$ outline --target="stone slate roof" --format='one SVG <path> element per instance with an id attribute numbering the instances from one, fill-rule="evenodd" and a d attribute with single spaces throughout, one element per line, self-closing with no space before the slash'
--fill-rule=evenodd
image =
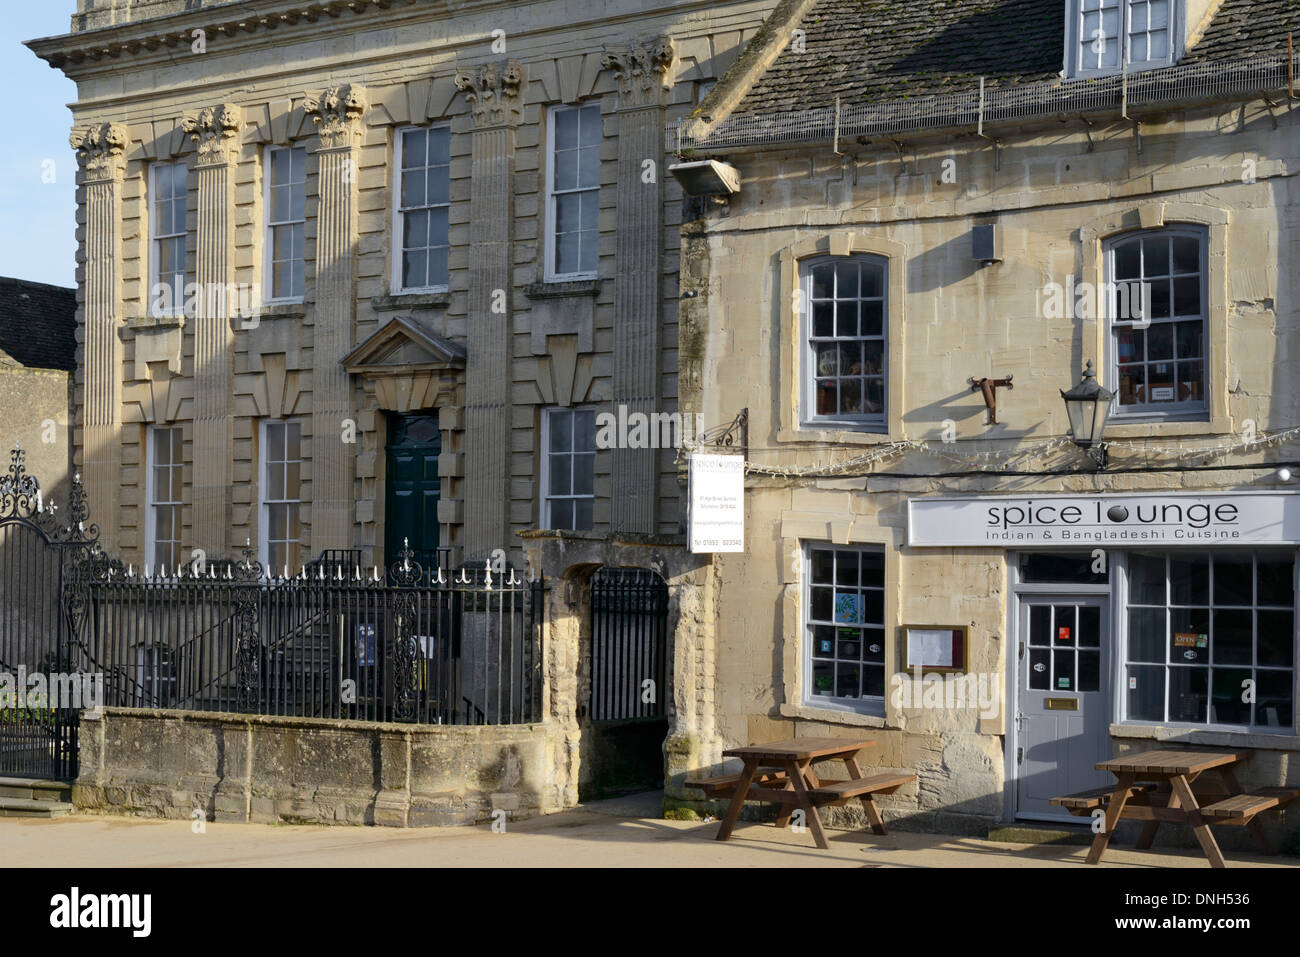
<path id="1" fill-rule="evenodd" d="M 10 278 L 0 277 L 0 349 L 25 367 L 72 371 L 75 367 L 76 290 L 68 288 Z"/>
<path id="2" fill-rule="evenodd" d="M 800 26 L 805 32 L 804 53 L 797 53 L 789 45 L 743 98 L 734 114 L 785 112 L 832 105 L 837 94 L 845 105 L 880 98 L 895 100 L 920 95 L 963 92 L 977 87 L 981 75 L 990 87 L 1054 79 L 1061 74 L 1064 58 L 1065 4 L 1062 0 L 820 0 L 806 13 Z M 1185 55 L 1181 63 L 1201 59 L 1227 59 L 1285 51 L 1287 28 L 1300 33 L 1300 3 L 1295 0 L 1226 0 L 1202 40 Z"/>
<path id="3" fill-rule="evenodd" d="M 1200 42 L 1186 52 L 1182 62 L 1192 62 L 1241 58 L 1286 52 L 1288 31 L 1295 33 L 1294 43 L 1300 48 L 1300 2 L 1296 0 L 1225 0 Z"/>

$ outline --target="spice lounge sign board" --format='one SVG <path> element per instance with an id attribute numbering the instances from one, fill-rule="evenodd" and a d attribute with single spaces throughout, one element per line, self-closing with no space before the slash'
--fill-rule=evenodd
<path id="1" fill-rule="evenodd" d="M 1300 545 L 1300 495 L 1268 492 L 1220 494 L 1165 493 L 1074 496 L 979 497 L 910 499 L 908 503 L 908 545 L 916 547 L 986 546 L 1047 547 L 1102 545 Z"/>

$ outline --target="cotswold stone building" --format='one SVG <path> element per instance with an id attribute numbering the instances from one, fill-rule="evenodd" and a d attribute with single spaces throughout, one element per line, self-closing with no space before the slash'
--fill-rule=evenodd
<path id="1" fill-rule="evenodd" d="M 2 440 L 4 449 L 24 448 L 29 469 L 41 475 L 46 496 L 56 496 L 56 504 L 67 502 L 71 459 L 69 411 L 71 402 L 71 382 L 75 361 L 75 294 L 73 289 L 0 276 L 0 407 L 18 412 L 3 424 Z"/>
<path id="2" fill-rule="evenodd" d="M 746 551 L 715 556 L 718 733 L 726 745 L 808 734 L 875 737 L 871 763 L 914 770 L 920 780 L 890 799 L 888 814 L 947 831 L 977 831 L 996 821 L 1057 817 L 1049 798 L 1110 781 L 1094 763 L 1157 742 L 1258 749 L 1246 773 L 1256 784 L 1296 784 L 1297 716 L 1295 453 L 1300 411 L 1296 357 L 1300 310 L 1300 117 L 1289 95 L 1288 35 L 1300 27 L 1295 7 L 1276 0 L 888 3 L 807 0 L 783 5 L 686 126 L 681 143 L 692 162 L 728 163 L 683 222 L 680 390 L 684 409 L 721 422 L 747 408 Z M 1089 366 L 1113 399 L 1104 433 L 1070 422 L 1063 398 Z M 961 678 L 966 698 L 948 696 Z"/>
<path id="3" fill-rule="evenodd" d="M 334 550 L 359 550 L 363 565 L 391 562 L 405 539 L 420 555 L 448 548 L 457 562 L 504 552 L 520 565 L 519 531 L 532 529 L 647 536 L 678 533 L 681 518 L 674 449 L 595 448 L 595 411 L 676 413 L 676 279 L 680 192 L 664 170 L 666 125 L 691 110 L 773 5 L 767 2 L 574 5 L 555 2 L 443 5 L 421 1 L 82 2 L 68 34 L 30 42 L 32 49 L 79 84 L 71 142 L 78 156 L 78 343 L 75 453 L 109 552 L 152 567 L 236 555 L 249 540 L 269 567 L 291 569 Z"/>

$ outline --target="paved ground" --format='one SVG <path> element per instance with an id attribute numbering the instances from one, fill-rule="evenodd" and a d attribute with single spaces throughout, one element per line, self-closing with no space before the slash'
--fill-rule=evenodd
<path id="1" fill-rule="evenodd" d="M 763 824 L 742 823 L 727 844 L 713 840 L 718 825 L 621 816 L 643 808 L 625 801 L 589 806 L 539 819 L 510 824 L 505 834 L 492 833 L 488 827 L 402 830 L 385 828 L 208 824 L 205 834 L 193 834 L 189 822 L 75 815 L 54 820 L 0 819 L 0 857 L 6 867 L 33 866 L 303 866 L 335 867 L 382 866 L 617 866 L 640 867 L 778 866 L 859 867 L 1080 867 L 1087 848 L 1016 845 L 964 838 L 902 833 L 882 837 L 831 830 L 829 851 L 817 851 L 809 834 L 798 835 Z M 1142 853 L 1123 847 L 1109 851 L 1104 866 L 1135 868 L 1206 867 L 1205 859 L 1193 851 L 1163 849 Z M 1268 858 L 1230 853 L 1230 866 L 1297 867 L 1296 858 Z"/>

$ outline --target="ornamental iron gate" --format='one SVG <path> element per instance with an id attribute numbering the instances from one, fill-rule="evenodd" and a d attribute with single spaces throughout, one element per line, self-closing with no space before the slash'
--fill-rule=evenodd
<path id="1" fill-rule="evenodd" d="M 14 449 L 7 474 L 0 478 L 0 775 L 70 781 L 76 777 L 79 712 L 83 699 L 81 632 L 85 624 L 87 581 L 107 560 L 98 549 L 98 528 L 88 523 L 88 508 L 79 476 L 73 480 L 65 525 L 56 520 L 57 505 L 43 496 L 36 478 L 26 472 L 24 450 Z"/>
<path id="2" fill-rule="evenodd" d="M 579 785 L 580 799 L 589 800 L 662 787 L 664 780 L 663 744 L 667 734 L 668 587 L 662 578 L 650 570 L 604 567 L 591 578 L 591 634 L 589 676 L 590 694 L 580 716 L 583 729 L 585 771 Z"/>

